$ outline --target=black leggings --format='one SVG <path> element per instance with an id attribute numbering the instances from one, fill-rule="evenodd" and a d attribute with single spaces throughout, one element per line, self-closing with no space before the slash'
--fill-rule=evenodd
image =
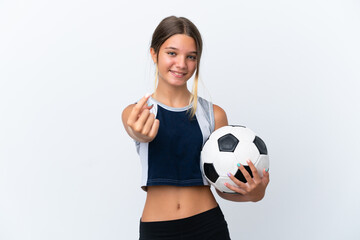
<path id="1" fill-rule="evenodd" d="M 186 218 L 176 220 L 152 222 L 140 222 L 140 236 L 139 240 L 230 240 L 228 228 L 222 212 L 219 206 L 196 215 Z"/>

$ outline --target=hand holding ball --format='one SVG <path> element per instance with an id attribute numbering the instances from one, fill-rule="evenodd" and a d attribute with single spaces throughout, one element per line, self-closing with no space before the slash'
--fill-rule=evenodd
<path id="1" fill-rule="evenodd" d="M 263 176 L 262 171 L 269 168 L 269 159 L 266 146 L 262 139 L 256 135 L 253 131 L 248 128 L 241 126 L 225 126 L 214 131 L 206 142 L 201 153 L 201 166 L 203 173 L 208 181 L 216 188 L 220 191 L 226 193 L 235 193 L 223 184 L 226 183 L 234 184 L 227 174 L 229 173 L 233 174 L 236 178 L 245 183 L 246 179 L 238 168 L 237 164 L 239 163 L 244 166 L 247 171 L 252 175 L 250 168 L 246 161 L 249 160 L 253 163 L 261 177 Z"/>

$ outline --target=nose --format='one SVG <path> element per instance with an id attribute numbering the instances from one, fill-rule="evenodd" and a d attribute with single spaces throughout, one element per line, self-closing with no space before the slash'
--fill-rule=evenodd
<path id="1" fill-rule="evenodd" d="M 176 67 L 180 69 L 186 69 L 187 64 L 186 63 L 186 57 L 180 56 L 179 56 L 176 63 Z"/>

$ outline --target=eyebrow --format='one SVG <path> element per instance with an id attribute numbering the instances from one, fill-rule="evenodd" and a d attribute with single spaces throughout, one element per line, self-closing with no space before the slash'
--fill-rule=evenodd
<path id="1" fill-rule="evenodd" d="M 172 46 L 164 48 L 167 49 L 178 50 L 180 50 L 174 47 L 170 47 Z M 192 51 L 189 53 L 197 54 L 197 51 Z"/>

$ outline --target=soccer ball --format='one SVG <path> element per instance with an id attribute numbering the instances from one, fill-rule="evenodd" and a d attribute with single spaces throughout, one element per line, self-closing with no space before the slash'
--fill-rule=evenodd
<path id="1" fill-rule="evenodd" d="M 230 171 L 236 178 L 245 183 L 247 182 L 245 178 L 237 166 L 238 163 L 242 164 L 249 173 L 253 177 L 249 166 L 246 161 L 249 160 L 253 163 L 261 177 L 263 176 L 262 172 L 264 168 L 269 168 L 269 159 L 267 149 L 264 141 L 251 130 L 243 126 L 225 126 L 214 131 L 204 145 L 201 154 L 201 165 L 202 171 L 207 180 L 216 188 L 220 191 L 226 193 L 236 193 L 223 184 L 227 182 L 235 186 L 236 185 L 227 175 Z"/>

